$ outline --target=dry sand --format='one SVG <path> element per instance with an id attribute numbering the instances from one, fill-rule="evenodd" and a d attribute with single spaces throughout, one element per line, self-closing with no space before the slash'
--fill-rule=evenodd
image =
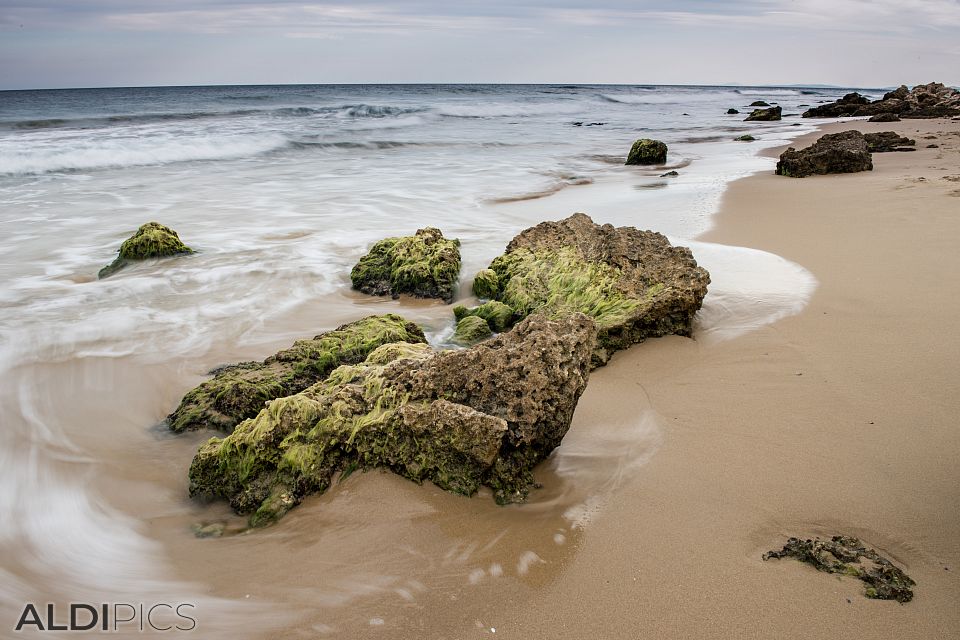
<path id="1" fill-rule="evenodd" d="M 589 425 L 603 408 L 622 401 L 631 388 L 661 416 L 663 445 L 650 462 L 629 476 L 585 530 L 576 554 L 549 585 L 498 616 L 497 637 L 529 638 L 960 638 L 960 339 L 954 329 L 960 305 L 960 122 L 940 120 L 875 124 L 856 122 L 826 125 L 823 130 L 897 131 L 917 139 L 916 152 L 874 154 L 874 172 L 792 179 L 766 174 L 740 180 L 727 191 L 717 225 L 703 240 L 768 250 L 803 265 L 819 279 L 819 287 L 803 313 L 726 343 L 708 345 L 681 338 L 656 339 L 618 355 L 609 367 L 596 372 L 578 410 L 577 424 Z M 792 560 L 761 561 L 763 551 L 780 547 L 787 537 L 838 534 L 855 535 L 901 564 L 918 583 L 913 603 L 866 600 L 861 581 L 822 573 Z M 796 141 L 804 147 L 820 134 Z"/>

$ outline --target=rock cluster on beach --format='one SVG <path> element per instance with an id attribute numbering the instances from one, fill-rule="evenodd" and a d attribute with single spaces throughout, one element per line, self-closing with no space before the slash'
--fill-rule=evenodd
<path id="1" fill-rule="evenodd" d="M 781 155 L 776 167 L 776 174 L 791 177 L 804 177 L 817 174 L 848 173 L 873 170 L 872 159 L 867 140 L 860 131 L 845 131 L 840 133 L 824 135 L 809 147 L 799 150 L 790 147 Z"/>
<path id="2" fill-rule="evenodd" d="M 327 489 L 335 473 L 346 474 L 358 468 L 383 467 L 418 482 L 428 480 L 449 491 L 471 496 L 482 485 L 490 486 L 498 503 L 523 500 L 533 485 L 532 468 L 558 446 L 570 424 L 576 404 L 587 383 L 596 332 L 593 320 L 582 314 L 568 314 L 556 319 L 531 315 L 508 332 L 469 349 L 435 353 L 427 345 L 397 342 L 378 347 L 362 363 L 338 367 L 330 376 L 299 393 L 270 401 L 255 417 L 242 423 L 226 438 L 213 438 L 199 449 L 190 468 L 190 495 L 226 498 L 238 513 L 249 514 L 252 526 L 270 524 L 307 496 Z"/>
<path id="3" fill-rule="evenodd" d="M 790 538 L 780 551 L 773 550 L 763 554 L 763 560 L 787 558 L 793 558 L 811 565 L 819 571 L 847 576 L 855 577 L 866 583 L 865 596 L 872 599 L 895 600 L 902 603 L 912 601 L 914 581 L 891 562 L 872 549 L 868 549 L 857 538 L 845 536 L 833 536 L 830 540 Z"/>
<path id="4" fill-rule="evenodd" d="M 388 238 L 375 243 L 368 253 L 351 270 L 351 280 L 354 288 L 368 294 L 398 296 L 402 293 L 424 298 L 439 298 L 449 303 L 453 300 L 461 263 L 458 239 L 445 239 L 439 229 L 430 227 L 417 230 L 414 236 Z"/>
<path id="5" fill-rule="evenodd" d="M 537 312 L 556 319 L 578 311 L 595 320 L 598 333 L 593 365 L 605 364 L 614 352 L 651 337 L 673 334 L 690 336 L 694 315 L 700 307 L 710 281 L 708 273 L 696 263 L 689 249 L 672 246 L 665 236 L 655 232 L 596 224 L 586 214 L 579 213 L 557 222 L 545 222 L 522 232 L 509 243 L 505 251 L 474 279 L 474 292 L 478 297 L 496 300 L 510 308 L 516 320 Z"/>
<path id="6" fill-rule="evenodd" d="M 881 114 L 893 114 L 901 118 L 926 118 L 954 116 L 960 114 L 960 91 L 951 88 L 939 83 L 922 84 L 909 89 L 904 85 L 885 94 L 880 100 L 872 101 L 856 92 L 848 94 L 835 102 L 817 106 L 803 113 L 803 117 L 875 116 Z"/>
<path id="7" fill-rule="evenodd" d="M 241 422 L 257 415 L 268 401 L 297 393 L 322 380 L 340 365 L 361 363 L 373 350 L 385 344 L 398 342 L 426 344 L 422 329 L 395 314 L 367 317 L 306 340 L 299 340 L 292 346 L 260 362 L 246 362 L 214 369 L 215 376 L 187 393 L 176 410 L 166 420 L 173 431 L 181 431 L 206 428 L 230 433 Z"/>
<path id="8" fill-rule="evenodd" d="M 756 109 L 743 121 L 777 121 L 781 120 L 782 114 L 782 109 L 779 105 L 775 107 Z"/>
<path id="9" fill-rule="evenodd" d="M 115 273 L 133 261 L 192 253 L 194 251 L 181 241 L 176 231 L 157 222 L 148 222 L 140 227 L 133 235 L 122 243 L 117 258 L 109 265 L 100 270 L 98 274 L 99 279 L 105 278 Z"/>
<path id="10" fill-rule="evenodd" d="M 892 131 L 869 133 L 864 134 L 865 139 L 871 152 L 915 151 L 916 141 L 900 135 Z"/>
<path id="11" fill-rule="evenodd" d="M 661 141 L 649 139 L 638 139 L 633 144 L 628 154 L 625 165 L 641 165 L 664 164 L 666 161 L 668 149 L 667 145 Z"/>

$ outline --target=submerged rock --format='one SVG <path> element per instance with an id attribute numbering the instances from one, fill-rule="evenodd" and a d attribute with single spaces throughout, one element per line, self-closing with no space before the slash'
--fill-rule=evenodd
<path id="1" fill-rule="evenodd" d="M 765 101 L 759 100 L 753 102 L 749 105 L 747 106 L 754 107 L 770 107 L 771 105 Z"/>
<path id="2" fill-rule="evenodd" d="M 845 536 L 833 536 L 830 540 L 790 538 L 780 551 L 773 550 L 763 554 L 763 560 L 787 558 L 793 558 L 812 565 L 819 571 L 855 577 L 866 583 L 865 596 L 872 599 L 895 600 L 903 604 L 912 600 L 914 581 L 891 562 L 872 549 L 867 549 L 857 538 Z"/>
<path id="3" fill-rule="evenodd" d="M 157 222 L 148 222 L 140 227 L 133 235 L 122 243 L 118 255 L 114 262 L 99 271 L 98 278 L 106 278 L 126 266 L 129 262 L 175 255 L 193 253 L 193 250 L 184 244 L 175 231 Z"/>
<path id="4" fill-rule="evenodd" d="M 638 139 L 633 144 L 628 154 L 625 165 L 641 165 L 664 164 L 666 161 L 668 149 L 667 145 L 659 140 L 645 139 Z"/>
<path id="5" fill-rule="evenodd" d="M 799 151 L 791 147 L 781 155 L 776 167 L 776 174 L 791 177 L 804 177 L 816 174 L 845 173 L 873 170 L 872 159 L 864 134 L 853 130 L 823 136 L 812 145 Z"/>
<path id="6" fill-rule="evenodd" d="M 358 468 L 384 467 L 417 482 L 428 480 L 449 491 L 471 496 L 482 485 L 490 486 L 499 504 L 523 500 L 534 485 L 532 468 L 561 443 L 588 378 L 595 333 L 593 322 L 581 313 L 555 320 L 533 315 L 505 333 L 470 349 L 432 353 L 426 345 L 387 345 L 372 352 L 364 363 L 337 367 L 328 378 L 297 394 L 273 400 L 254 418 L 241 423 L 229 437 L 212 439 L 200 448 L 189 470 L 191 496 L 225 498 L 240 514 L 251 514 L 251 526 L 273 523 L 308 494 L 326 491 L 335 473 L 347 474 Z"/>
<path id="7" fill-rule="evenodd" d="M 947 117 L 960 114 L 960 91 L 946 86 L 940 83 L 930 83 L 923 85 L 918 85 L 909 90 L 904 84 L 897 89 L 885 94 L 880 100 L 872 101 L 857 93 L 848 94 L 836 102 L 821 105 L 804 112 L 803 117 L 876 116 L 882 114 L 894 114 L 902 118 L 922 118 Z"/>
<path id="8" fill-rule="evenodd" d="M 751 135 L 747 134 L 734 138 L 734 141 L 750 142 L 756 140 L 756 138 Z"/>
<path id="9" fill-rule="evenodd" d="M 690 336 L 693 317 L 701 305 L 709 283 L 709 274 L 695 262 L 689 248 L 672 246 L 662 234 L 633 228 L 594 224 L 586 214 L 578 213 L 560 222 L 545 222 L 522 232 L 509 243 L 504 254 L 494 260 L 489 267 L 498 275 L 499 290 L 496 299 L 510 307 L 517 319 L 537 312 L 556 319 L 575 312 L 587 314 L 597 323 L 598 343 L 594 358 L 594 365 L 605 364 L 614 351 L 626 348 L 647 338 L 671 334 Z"/>
<path id="10" fill-rule="evenodd" d="M 740 111 L 734 108 L 729 108 L 726 113 L 729 115 L 738 114 L 740 113 Z"/>
<path id="11" fill-rule="evenodd" d="M 368 253 L 352 268 L 351 277 L 353 288 L 372 295 L 390 295 L 397 297 L 402 293 L 424 298 L 440 298 L 448 303 L 452 302 L 461 264 L 459 239 L 445 239 L 439 229 L 428 227 L 417 231 L 414 236 L 388 238 L 375 243 Z"/>
<path id="12" fill-rule="evenodd" d="M 298 340 L 293 346 L 274 355 L 261 362 L 246 362 L 216 369 L 214 378 L 201 384 L 186 394 L 177 409 L 166 418 L 170 428 L 176 432 L 206 428 L 215 429 L 229 433 L 239 423 L 258 414 L 267 401 L 294 394 L 323 379 L 337 366 L 362 362 L 375 349 L 389 343 L 425 343 L 426 339 L 418 326 L 395 314 L 368 317 L 342 326 L 335 330 L 321 334 L 309 340 Z"/>
<path id="13" fill-rule="evenodd" d="M 782 117 L 782 108 L 778 106 L 765 109 L 757 109 L 751 112 L 751 114 L 743 121 L 779 121 Z"/>
<path id="14" fill-rule="evenodd" d="M 677 171 L 673 170 L 671 171 L 670 171 L 660 175 L 659 177 L 663 178 L 668 177 L 676 177 L 680 175 Z"/>
<path id="15" fill-rule="evenodd" d="M 863 135 L 871 152 L 913 151 L 916 144 L 915 140 L 904 137 L 893 131 L 885 131 L 887 132 L 869 133 Z"/>
<path id="16" fill-rule="evenodd" d="M 901 121 L 900 117 L 894 113 L 880 113 L 869 118 L 868 122 L 897 122 Z"/>
<path id="17" fill-rule="evenodd" d="M 467 317 L 476 316 L 483 319 L 489 326 L 490 330 L 498 333 L 503 331 L 513 325 L 514 315 L 513 309 L 507 305 L 495 300 L 492 300 L 488 302 L 471 309 L 461 305 L 454 308 L 454 313 L 455 317 L 458 322 Z"/>
<path id="18" fill-rule="evenodd" d="M 492 336 L 492 331 L 486 320 L 478 316 L 472 315 L 468 315 L 457 321 L 456 330 L 452 339 L 454 343 L 467 346 L 475 344 Z"/>

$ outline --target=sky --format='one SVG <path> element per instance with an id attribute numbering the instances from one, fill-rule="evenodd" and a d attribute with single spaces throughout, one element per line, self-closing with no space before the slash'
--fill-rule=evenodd
<path id="1" fill-rule="evenodd" d="M 648 0 L 341 0 L 332 2 L 261 0 L 0 0 L 0 89 L 218 84 L 495 82 L 504 83 L 744 84 L 748 85 L 819 84 L 864 87 L 881 87 L 938 81 L 960 86 L 960 0 L 743 0 L 731 2 Z"/>

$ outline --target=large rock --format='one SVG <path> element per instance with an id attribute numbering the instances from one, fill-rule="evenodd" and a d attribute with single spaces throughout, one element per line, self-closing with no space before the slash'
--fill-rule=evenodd
<path id="1" fill-rule="evenodd" d="M 782 114 L 782 109 L 780 106 L 770 107 L 770 108 L 754 110 L 744 121 L 777 121 L 781 120 Z"/>
<path id="2" fill-rule="evenodd" d="M 880 100 L 872 101 L 857 93 L 849 94 L 836 102 L 817 106 L 803 113 L 804 117 L 874 116 L 882 114 L 894 114 L 902 118 L 922 118 L 945 117 L 960 114 L 960 91 L 946 86 L 940 83 L 922 84 L 909 89 L 904 85 L 893 91 L 886 93 Z"/>
<path id="3" fill-rule="evenodd" d="M 397 297 L 402 293 L 424 298 L 439 298 L 452 303 L 461 265 L 458 239 L 445 239 L 439 229 L 428 227 L 417 231 L 414 236 L 388 238 L 375 243 L 368 253 L 352 268 L 351 277 L 353 288 L 372 295 L 390 295 Z"/>
<path id="4" fill-rule="evenodd" d="M 661 141 L 649 139 L 638 139 L 633 144 L 628 154 L 625 165 L 647 165 L 664 164 L 666 161 L 668 149 L 667 145 Z"/>
<path id="5" fill-rule="evenodd" d="M 98 274 L 98 278 L 106 278 L 133 261 L 192 253 L 194 251 L 181 241 L 176 231 L 156 222 L 148 222 L 140 227 L 135 234 L 123 242 L 120 247 L 118 257 L 109 265 L 101 269 Z"/>
<path id="6" fill-rule="evenodd" d="M 384 467 L 417 482 L 428 480 L 449 491 L 471 496 L 482 485 L 490 486 L 498 503 L 522 501 L 534 485 L 532 468 L 561 443 L 589 375 L 589 364 L 595 337 L 594 322 L 580 313 L 554 320 L 532 315 L 508 332 L 470 349 L 432 353 L 427 346 L 398 343 L 379 347 L 361 364 L 343 366 L 333 371 L 329 377 L 298 394 L 274 400 L 253 419 L 243 422 L 229 437 L 212 439 L 200 448 L 190 468 L 190 495 L 226 498 L 237 512 L 250 515 L 255 527 L 275 521 L 308 494 L 326 491 L 335 472 L 347 474 L 358 468 Z"/>
<path id="7" fill-rule="evenodd" d="M 201 384 L 186 394 L 178 407 L 167 419 L 170 428 L 177 432 L 204 428 L 215 429 L 230 433 L 238 423 L 256 416 L 268 401 L 297 393 L 323 379 L 337 366 L 362 362 L 373 351 L 382 345 L 395 342 L 426 343 L 425 336 L 418 326 L 396 314 L 367 317 L 306 340 L 299 340 L 292 346 L 260 362 L 246 362 L 216 369 L 214 378 Z"/>
<path id="8" fill-rule="evenodd" d="M 824 135 L 812 145 L 799 151 L 791 147 L 782 154 L 776 168 L 776 174 L 791 177 L 804 177 L 816 174 L 847 173 L 872 170 L 872 159 L 865 136 L 858 131 L 847 131 L 839 133 Z"/>
<path id="9" fill-rule="evenodd" d="M 916 141 L 900 135 L 892 131 L 863 134 L 865 139 L 871 152 L 913 151 L 916 143 Z"/>
<path id="10" fill-rule="evenodd" d="M 598 331 L 598 343 L 594 358 L 594 365 L 605 364 L 614 351 L 626 348 L 647 338 L 673 334 L 690 336 L 694 315 L 700 307 L 709 283 L 709 274 L 695 262 L 689 248 L 672 246 L 662 234 L 633 228 L 594 224 L 586 214 L 578 213 L 560 222 L 545 222 L 522 232 L 509 243 L 504 254 L 495 259 L 489 267 L 497 274 L 498 289 L 493 297 L 512 308 L 515 319 L 539 312 L 555 319 L 578 311 L 594 318 Z"/>

